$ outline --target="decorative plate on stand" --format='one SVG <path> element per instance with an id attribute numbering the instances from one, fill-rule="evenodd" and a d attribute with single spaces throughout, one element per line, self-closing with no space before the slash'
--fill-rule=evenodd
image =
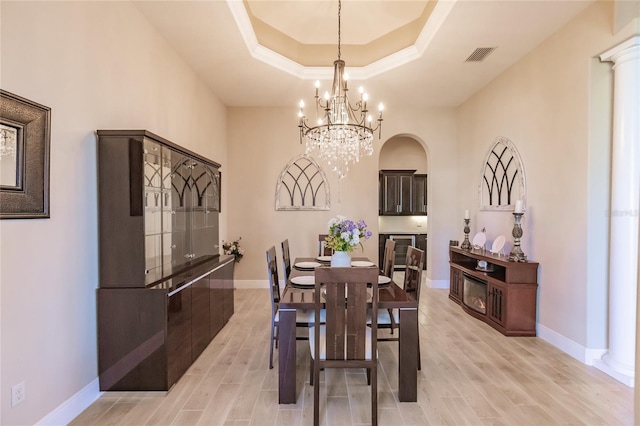
<path id="1" fill-rule="evenodd" d="M 477 249 L 481 249 L 480 248 L 484 249 L 484 245 L 486 241 L 486 235 L 482 232 L 478 232 L 473 238 L 472 243 L 473 247 Z"/>
<path id="2" fill-rule="evenodd" d="M 492 247 L 490 251 L 495 254 L 496 254 L 500 253 L 504 246 L 505 242 L 505 238 L 503 235 L 499 235 L 494 241 L 492 245 Z"/>

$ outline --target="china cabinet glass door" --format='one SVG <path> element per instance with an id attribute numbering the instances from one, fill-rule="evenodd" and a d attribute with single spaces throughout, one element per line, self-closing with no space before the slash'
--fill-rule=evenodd
<path id="1" fill-rule="evenodd" d="M 171 250 L 170 253 L 170 265 L 173 270 L 191 260 L 192 254 L 190 243 L 190 218 L 192 206 L 192 191 L 191 176 L 192 164 L 194 161 L 175 151 L 167 150 L 167 155 L 171 165 L 171 185 L 170 238 L 167 244 Z"/>
<path id="2" fill-rule="evenodd" d="M 148 276 L 161 276 L 162 260 L 162 169 L 161 148 L 159 144 L 146 140 L 143 145 L 144 161 L 143 168 L 144 190 L 144 198 L 143 202 L 144 208 L 145 248 L 145 274 Z"/>
<path id="3" fill-rule="evenodd" d="M 211 168 L 201 163 L 196 163 L 192 169 L 192 206 L 192 248 L 195 259 L 202 256 L 218 254 L 216 244 L 218 239 L 217 230 L 218 217 L 217 206 L 218 200 L 216 196 L 217 179 L 217 171 L 214 172 Z"/>

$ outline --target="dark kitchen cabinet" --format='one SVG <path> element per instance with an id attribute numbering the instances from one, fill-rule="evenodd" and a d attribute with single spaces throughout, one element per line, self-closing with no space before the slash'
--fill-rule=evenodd
<path id="1" fill-rule="evenodd" d="M 219 255 L 218 238 L 218 214 L 220 210 L 220 165 L 145 130 L 102 131 L 98 133 L 99 258 L 100 266 L 98 298 L 98 354 L 100 390 L 138 391 L 169 390 L 193 363 L 233 314 L 233 278 L 234 256 Z"/>
<path id="2" fill-rule="evenodd" d="M 381 170 L 379 174 L 379 215 L 399 216 L 404 215 L 427 215 L 427 174 L 415 174 L 415 170 Z"/>
<path id="3" fill-rule="evenodd" d="M 414 215 L 427 215 L 427 174 L 415 174 L 413 177 L 413 192 L 412 211 Z"/>
<path id="4" fill-rule="evenodd" d="M 379 203 L 380 201 L 379 212 L 380 215 L 412 215 L 413 185 L 413 174 L 416 170 L 404 170 L 400 171 L 382 170 L 379 175 L 379 184 L 380 188 Z"/>

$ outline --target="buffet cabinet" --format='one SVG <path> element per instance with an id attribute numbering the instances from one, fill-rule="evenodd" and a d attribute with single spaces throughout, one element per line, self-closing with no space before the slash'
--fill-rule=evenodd
<path id="1" fill-rule="evenodd" d="M 219 254 L 218 231 L 218 216 L 220 209 L 220 165 L 145 130 L 99 130 L 98 134 L 99 244 L 98 336 L 100 390 L 169 390 L 202 352 L 233 314 L 233 279 L 234 257 Z"/>
<path id="2" fill-rule="evenodd" d="M 99 377 L 101 391 L 167 391 L 176 383 L 229 320 L 234 311 L 233 293 L 234 256 L 223 256 L 219 262 L 204 263 L 148 288 L 98 288 L 98 331 Z"/>
<path id="3" fill-rule="evenodd" d="M 461 305 L 462 309 L 470 315 L 485 322 L 506 336 L 536 336 L 537 286 L 537 272 L 539 264 L 535 262 L 510 262 L 503 256 L 492 254 L 484 250 L 464 250 L 457 247 L 449 247 L 450 267 L 450 287 L 449 298 Z M 486 266 L 479 266 L 480 261 L 486 262 Z"/>

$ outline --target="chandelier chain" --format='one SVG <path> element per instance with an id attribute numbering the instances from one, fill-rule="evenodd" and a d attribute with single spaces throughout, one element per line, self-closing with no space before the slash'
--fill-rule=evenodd
<path id="1" fill-rule="evenodd" d="M 341 58 L 341 0 L 339 0 L 338 3 L 338 60 L 342 59 Z"/>

